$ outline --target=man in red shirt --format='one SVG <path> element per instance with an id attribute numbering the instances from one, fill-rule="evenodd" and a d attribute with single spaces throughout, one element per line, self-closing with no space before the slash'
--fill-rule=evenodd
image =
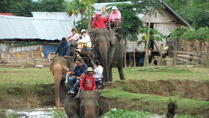
<path id="1" fill-rule="evenodd" d="M 94 17 L 93 26 L 94 29 L 98 29 L 98 28 L 102 29 L 106 28 L 105 22 L 106 24 L 109 20 L 109 18 L 106 19 L 100 16 L 98 15 L 100 14 L 95 13 Z"/>
<path id="2" fill-rule="evenodd" d="M 89 91 L 94 91 L 96 86 L 95 79 L 93 76 L 93 71 L 92 67 L 88 67 L 87 72 L 88 74 L 83 77 L 80 83 L 81 90 L 84 91 L 82 90 Z"/>

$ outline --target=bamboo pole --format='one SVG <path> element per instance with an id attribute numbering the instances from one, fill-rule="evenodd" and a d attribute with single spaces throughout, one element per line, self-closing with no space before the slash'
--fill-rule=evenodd
<path id="1" fill-rule="evenodd" d="M 148 30 L 147 37 L 146 45 L 145 56 L 144 62 L 144 66 L 148 66 L 149 65 L 148 56 L 148 46 L 150 34 L 150 25 L 151 15 L 151 11 L 149 14 Z"/>

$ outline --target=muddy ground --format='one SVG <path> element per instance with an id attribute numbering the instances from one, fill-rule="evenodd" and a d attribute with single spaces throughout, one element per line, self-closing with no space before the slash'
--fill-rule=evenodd
<path id="1" fill-rule="evenodd" d="M 201 101 L 209 101 L 209 81 L 204 80 L 200 81 L 188 80 L 159 80 L 155 81 L 139 80 L 128 80 L 126 81 L 116 81 L 107 86 L 106 90 L 114 89 L 119 87 L 124 91 L 137 94 L 143 94 L 163 96 L 167 97 L 172 96 L 178 96 L 182 98 L 186 98 Z M 7 93 L 7 97 L 0 97 L 0 109 L 27 109 L 43 107 L 55 107 L 54 98 L 54 87 L 53 83 L 48 85 L 43 85 L 35 86 L 32 91 L 25 90 L 25 88 L 16 88 L 10 89 Z M 157 113 L 164 113 L 168 108 L 162 107 L 162 103 L 166 107 L 166 103 L 157 102 L 141 102 L 140 99 L 134 98 L 136 99 L 123 99 L 119 98 L 110 98 L 111 103 L 113 108 L 119 108 L 123 109 L 136 110 L 147 111 Z M 209 111 L 209 106 L 208 108 L 204 108 L 200 110 L 192 110 L 192 111 L 184 109 L 184 110 L 180 109 L 176 112 L 182 114 L 187 113 L 195 115 L 203 115 L 207 117 L 209 116 L 208 109 Z"/>

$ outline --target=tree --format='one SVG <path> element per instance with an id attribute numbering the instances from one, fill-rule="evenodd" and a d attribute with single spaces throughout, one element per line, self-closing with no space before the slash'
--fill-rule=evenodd
<path id="1" fill-rule="evenodd" d="M 10 7 L 9 7 L 11 4 L 11 0 L 1 0 L 0 3 L 0 12 L 3 13 L 9 13 L 10 9 L 9 11 Z"/>
<path id="2" fill-rule="evenodd" d="M 66 10 L 67 2 L 64 0 L 39 0 L 38 2 L 34 2 L 31 0 L 4 0 L 0 2 L 0 7 L 1 5 L 0 11 L 5 13 L 7 12 L 12 13 L 18 16 L 32 16 L 31 12 L 37 11 L 40 12 L 62 12 Z"/>
<path id="3" fill-rule="evenodd" d="M 37 11 L 35 10 L 39 8 L 37 4 L 33 2 L 31 1 L 33 0 L 21 0 L 17 1 L 12 1 L 11 4 L 9 8 L 11 9 L 8 11 L 18 16 L 32 16 L 31 12 L 35 11 Z"/>
<path id="4" fill-rule="evenodd" d="M 176 10 L 177 14 L 178 13 L 188 21 L 193 27 L 197 28 L 202 27 L 209 26 L 209 21 L 208 23 L 209 15 L 209 2 L 206 1 L 208 0 L 165 0 L 172 8 Z"/>
<path id="5" fill-rule="evenodd" d="M 36 9 L 39 11 L 55 12 L 64 12 L 66 8 L 65 0 L 41 0 L 39 1 L 40 9 L 41 10 Z"/>
<path id="6" fill-rule="evenodd" d="M 148 66 L 148 47 L 150 36 L 150 26 L 151 14 L 155 13 L 154 12 L 154 10 L 162 8 L 164 6 L 159 2 L 161 1 L 155 0 L 141 0 L 143 1 L 132 0 L 132 2 L 136 9 L 136 12 L 140 13 L 144 13 L 144 14 L 148 13 L 149 17 L 148 28 L 147 37 L 146 44 L 145 55 L 144 62 L 144 66 Z"/>
<path id="7" fill-rule="evenodd" d="M 209 46 L 207 46 L 206 42 L 209 41 L 209 28 L 207 27 L 201 27 L 197 29 L 185 27 L 183 26 L 179 28 L 172 33 L 171 37 L 174 39 L 180 39 L 186 41 L 190 41 L 192 42 L 198 40 L 199 42 L 199 48 L 198 52 L 201 53 L 202 51 L 201 52 L 202 46 L 202 42 L 208 49 L 209 47 Z"/>
<path id="8" fill-rule="evenodd" d="M 74 15 L 76 16 L 80 14 L 81 15 L 81 19 L 80 22 L 85 23 L 84 21 L 86 21 L 86 20 L 82 18 L 86 18 L 88 19 L 87 24 L 88 22 L 88 29 L 90 29 L 91 16 L 93 15 L 93 11 L 95 10 L 93 6 L 96 2 L 96 0 L 73 0 L 70 4 L 70 6 L 68 8 L 69 14 L 70 16 Z"/>

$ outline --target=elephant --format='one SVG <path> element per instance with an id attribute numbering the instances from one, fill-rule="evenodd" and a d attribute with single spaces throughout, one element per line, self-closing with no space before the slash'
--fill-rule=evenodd
<path id="1" fill-rule="evenodd" d="M 114 31 L 113 30 L 103 29 L 99 29 L 89 32 L 90 37 L 93 45 L 93 49 L 92 53 L 93 53 L 94 60 L 100 60 L 104 68 L 103 74 L 104 78 L 103 77 L 103 82 L 112 81 L 112 69 L 113 65 L 116 65 L 118 69 L 120 77 L 121 80 L 125 80 L 124 74 L 123 71 L 123 48 L 124 44 L 123 40 L 118 39 L 115 35 Z"/>
<path id="2" fill-rule="evenodd" d="M 66 113 L 68 117 L 69 118 L 79 117 L 80 118 L 97 118 L 105 113 L 107 113 L 111 108 L 110 103 L 108 99 L 102 96 L 100 96 L 99 92 L 93 91 L 81 91 L 79 95 L 79 97 L 71 99 L 68 95 L 65 99 L 64 106 L 64 108 Z"/>
<path id="3" fill-rule="evenodd" d="M 52 61 L 50 65 L 50 69 L 54 77 L 55 93 L 55 102 L 57 109 L 59 109 L 61 105 L 60 102 L 63 104 L 64 103 L 65 93 L 65 82 L 67 70 L 68 68 L 70 69 L 74 68 L 75 64 L 73 61 L 68 61 L 65 57 L 57 56 L 52 60 Z"/>

